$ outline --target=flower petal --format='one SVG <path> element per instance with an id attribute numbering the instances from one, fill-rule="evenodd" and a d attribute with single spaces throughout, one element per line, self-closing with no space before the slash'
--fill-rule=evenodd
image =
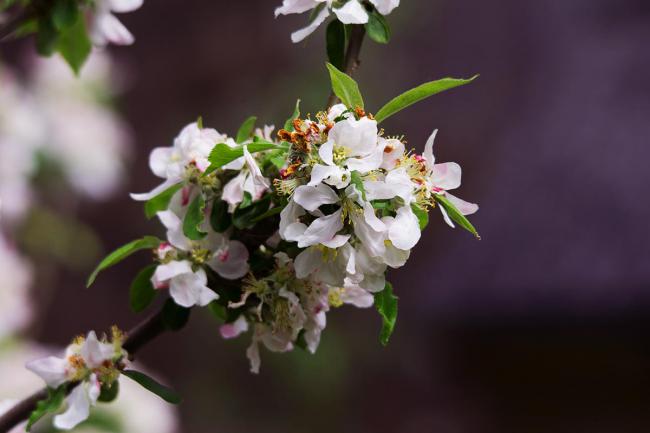
<path id="1" fill-rule="evenodd" d="M 131 45 L 134 41 L 134 37 L 129 31 L 115 16 L 110 13 L 105 12 L 96 14 L 93 29 L 91 32 L 91 37 L 95 45 L 104 46 L 109 42 L 118 45 Z"/>
<path id="2" fill-rule="evenodd" d="M 66 359 L 50 356 L 48 357 L 28 362 L 25 367 L 42 378 L 49 387 L 56 388 L 62 384 L 67 380 L 66 369 L 68 364 Z"/>
<path id="3" fill-rule="evenodd" d="M 225 324 L 220 327 L 220 333 L 223 339 L 232 339 L 238 337 L 239 335 L 248 331 L 248 323 L 244 315 L 242 313 L 234 322 Z"/>
<path id="4" fill-rule="evenodd" d="M 186 260 L 181 261 L 170 261 L 169 263 L 163 264 L 158 265 L 153 275 L 152 279 L 158 282 L 164 282 L 183 274 L 192 273 L 191 263 Z"/>
<path id="5" fill-rule="evenodd" d="M 71 430 L 89 417 L 90 408 L 91 402 L 89 398 L 88 391 L 84 382 L 82 382 L 74 388 L 66 400 L 68 406 L 67 410 L 63 413 L 54 417 L 54 421 L 53 423 L 56 428 L 64 430 Z"/>
<path id="6" fill-rule="evenodd" d="M 245 245 L 239 241 L 230 241 L 226 249 L 217 252 L 208 264 L 210 267 L 222 277 L 226 279 L 233 280 L 241 278 L 248 273 L 249 269 L 248 258 L 249 260 L 249 253 Z"/>
<path id="7" fill-rule="evenodd" d="M 314 220 L 301 237 L 298 242 L 298 247 L 303 248 L 325 242 L 331 241 L 338 231 L 343 228 L 343 222 L 341 217 L 342 213 L 341 208 L 339 210 L 330 215 L 321 217 Z"/>
<path id="8" fill-rule="evenodd" d="M 435 187 L 439 188 L 446 191 L 458 188 L 461 184 L 462 168 L 456 163 L 450 162 L 448 163 L 434 164 L 431 176 L 431 181 Z"/>
<path id="9" fill-rule="evenodd" d="M 398 209 L 397 214 L 393 223 L 389 229 L 388 237 L 395 247 L 402 250 L 410 250 L 415 246 L 421 237 L 421 233 L 418 219 L 413 212 L 409 204 Z"/>
<path id="10" fill-rule="evenodd" d="M 170 284 L 170 294 L 176 303 L 181 306 L 188 308 L 195 305 L 204 306 L 217 299 L 218 295 L 206 286 L 207 282 L 207 277 L 203 269 L 199 269 L 198 271 L 190 273 L 185 273 L 172 278 Z"/>
<path id="11" fill-rule="evenodd" d="M 376 8 L 379 13 L 383 15 L 387 15 L 391 13 L 394 9 L 400 5 L 400 0 L 369 0 Z"/>
<path id="12" fill-rule="evenodd" d="M 479 205 L 465 201 L 447 192 L 445 195 L 448 200 L 459 210 L 462 215 L 470 215 L 476 213 L 479 209 Z"/>
<path id="13" fill-rule="evenodd" d="M 344 24 L 364 24 L 368 22 L 368 13 L 358 0 L 350 0 L 343 6 L 337 9 L 333 9 L 333 11 L 336 15 L 339 20 Z"/>
<path id="14" fill-rule="evenodd" d="M 339 199 L 338 195 L 327 185 L 321 183 L 314 186 L 304 185 L 296 188 L 292 199 L 306 210 L 312 212 L 319 208 L 321 205 L 338 203 Z"/>
<path id="15" fill-rule="evenodd" d="M 291 39 L 293 43 L 297 43 L 302 41 L 317 29 L 327 18 L 330 14 L 329 9 L 325 6 L 318 14 L 306 27 L 291 34 Z"/>

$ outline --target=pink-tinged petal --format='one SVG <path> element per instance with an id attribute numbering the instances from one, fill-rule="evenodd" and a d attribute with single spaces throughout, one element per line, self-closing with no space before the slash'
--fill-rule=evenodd
<path id="1" fill-rule="evenodd" d="M 315 186 L 303 185 L 297 188 L 296 189 L 293 196 L 293 200 L 307 211 L 312 212 L 319 208 L 321 205 L 338 203 L 339 199 L 338 195 L 327 185 L 321 183 Z"/>
<path id="2" fill-rule="evenodd" d="M 244 315 L 240 315 L 234 322 L 225 324 L 220 327 L 220 333 L 223 339 L 232 339 L 237 337 L 243 333 L 248 332 L 248 323 Z"/>
<path id="3" fill-rule="evenodd" d="M 104 0 L 108 2 L 110 8 L 113 12 L 120 13 L 132 12 L 140 8 L 143 4 L 143 0 Z"/>
<path id="4" fill-rule="evenodd" d="M 207 282 L 207 277 L 203 269 L 199 269 L 198 271 L 194 272 L 180 274 L 172 278 L 170 284 L 170 294 L 176 303 L 181 306 L 188 308 L 195 305 L 204 306 L 208 304 L 214 300 L 218 299 L 218 295 L 206 286 Z"/>
<path id="5" fill-rule="evenodd" d="M 90 403 L 93 407 L 95 405 L 98 399 L 101 392 L 101 384 L 98 379 L 96 374 L 92 373 L 88 380 L 88 395 Z"/>
<path id="6" fill-rule="evenodd" d="M 433 169 L 435 162 L 435 158 L 433 152 L 433 148 L 434 142 L 438 132 L 437 128 L 433 132 L 428 139 L 425 145 L 425 148 L 423 154 L 425 161 L 426 166 L 429 170 Z"/>
<path id="7" fill-rule="evenodd" d="M 431 181 L 434 187 L 447 191 L 448 190 L 452 190 L 458 188 L 461 184 L 462 168 L 456 163 L 451 162 L 447 163 L 435 164 L 431 174 Z"/>
<path id="8" fill-rule="evenodd" d="M 100 46 L 104 46 L 109 42 L 118 45 L 131 45 L 134 41 L 134 37 L 128 30 L 115 16 L 110 13 L 98 13 L 95 18 L 94 27 L 91 34 L 94 44 Z"/>
<path id="9" fill-rule="evenodd" d="M 249 257 L 249 253 L 245 245 L 239 241 L 230 241 L 225 249 L 216 252 L 214 256 L 208 264 L 216 272 L 223 278 L 233 280 L 241 278 L 248 273 L 249 269 L 248 261 Z"/>
<path id="10" fill-rule="evenodd" d="M 343 6 L 337 9 L 333 9 L 333 11 L 336 15 L 339 20 L 344 24 L 364 24 L 368 22 L 368 13 L 358 0 L 350 0 Z"/>
<path id="11" fill-rule="evenodd" d="M 291 34 L 291 39 L 293 43 L 299 43 L 307 37 L 312 33 L 326 20 L 330 13 L 328 8 L 324 7 L 318 14 L 306 27 Z"/>
<path id="12" fill-rule="evenodd" d="M 465 201 L 449 193 L 444 194 L 448 200 L 457 208 L 462 215 L 470 215 L 476 213 L 479 209 L 479 205 Z"/>
<path id="13" fill-rule="evenodd" d="M 346 304 L 352 305 L 358 308 L 366 308 L 371 307 L 374 303 L 374 298 L 372 294 L 358 286 L 354 285 L 347 287 L 343 288 L 340 294 L 341 301 L 342 301 Z"/>
<path id="14" fill-rule="evenodd" d="M 54 426 L 59 429 L 66 430 L 71 430 L 89 417 L 91 401 L 90 401 L 86 384 L 82 382 L 74 388 L 66 400 L 68 406 L 66 411 L 63 413 L 54 417 Z"/>
<path id="15" fill-rule="evenodd" d="M 303 248 L 332 240 L 332 239 L 343 227 L 343 222 L 341 217 L 342 211 L 340 208 L 339 210 L 330 215 L 321 217 L 314 220 L 301 237 L 298 242 L 298 247 Z"/>
<path id="16" fill-rule="evenodd" d="M 26 364 L 26 368 L 42 378 L 48 386 L 52 388 L 56 388 L 62 384 L 67 380 L 67 376 L 66 372 L 68 365 L 67 360 L 51 356 L 48 357 L 31 361 Z"/>
<path id="17" fill-rule="evenodd" d="M 421 233 L 418 219 L 413 212 L 409 204 L 398 209 L 395 219 L 389 230 L 389 239 L 397 249 L 410 250 L 415 246 L 421 237 Z"/>
<path id="18" fill-rule="evenodd" d="M 152 199 L 172 186 L 180 182 L 182 179 L 177 179 L 169 179 L 159 185 L 149 192 L 145 193 L 131 193 L 130 196 L 133 200 L 140 201 L 146 201 Z"/>

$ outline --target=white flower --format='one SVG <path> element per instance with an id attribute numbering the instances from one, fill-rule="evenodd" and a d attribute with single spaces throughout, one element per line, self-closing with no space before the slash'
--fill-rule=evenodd
<path id="1" fill-rule="evenodd" d="M 182 129 L 179 135 L 175 138 L 173 146 L 156 148 L 150 153 L 149 163 L 151 170 L 157 176 L 166 180 L 148 193 L 130 195 L 134 200 L 145 201 L 154 197 L 170 187 L 186 179 L 188 168 L 191 164 L 202 173 L 211 165 L 208 160 L 209 154 L 217 143 L 228 142 L 227 137 L 210 128 L 200 129 L 197 123 L 191 123 Z"/>
<path id="2" fill-rule="evenodd" d="M 432 151 L 434 142 L 438 131 L 436 129 L 431 135 L 427 141 L 423 155 L 425 165 L 428 171 L 427 178 L 427 187 L 435 194 L 444 196 L 464 215 L 470 215 L 478 211 L 479 208 L 477 204 L 467 202 L 447 192 L 457 188 L 461 185 L 461 179 L 462 171 L 460 165 L 453 162 L 447 163 L 435 164 L 435 158 Z M 439 206 L 441 212 L 445 221 L 452 227 L 455 227 L 443 206 Z"/>
<path id="3" fill-rule="evenodd" d="M 95 0 L 92 11 L 90 15 L 90 35 L 94 44 L 101 47 L 111 43 L 119 45 L 131 45 L 134 41 L 134 37 L 129 31 L 113 14 L 131 12 L 140 8 L 143 4 L 143 0 Z"/>
<path id="4" fill-rule="evenodd" d="M 262 175 L 261 171 L 254 158 L 248 150 L 246 145 L 243 146 L 244 154 L 243 159 L 248 170 L 243 170 L 226 184 L 223 189 L 222 195 L 222 199 L 229 204 L 229 212 L 233 213 L 235 209 L 244 199 L 244 193 L 248 191 L 253 201 L 259 200 L 270 185 L 268 180 Z"/>
<path id="5" fill-rule="evenodd" d="M 67 430 L 71 429 L 88 418 L 90 407 L 95 405 L 101 390 L 101 385 L 95 370 L 107 367 L 103 364 L 107 361 L 112 361 L 117 357 L 123 356 L 124 352 L 113 344 L 105 343 L 98 340 L 94 331 L 90 331 L 84 341 L 80 343 L 74 343 L 67 348 L 65 358 L 51 356 L 26 363 L 26 368 L 41 377 L 49 387 L 56 388 L 71 380 L 82 380 L 73 390 L 66 400 L 68 406 L 66 411 L 54 417 L 54 424 L 56 428 Z"/>
<path id="6" fill-rule="evenodd" d="M 400 5 L 400 0 L 369 0 L 376 8 L 379 13 L 383 15 L 387 15 L 391 13 L 394 9 Z"/>

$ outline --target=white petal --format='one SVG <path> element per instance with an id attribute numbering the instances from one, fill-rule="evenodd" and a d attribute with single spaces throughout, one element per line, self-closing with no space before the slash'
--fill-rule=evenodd
<path id="1" fill-rule="evenodd" d="M 364 205 L 364 217 L 365 221 L 371 228 L 377 232 L 382 232 L 386 230 L 386 225 L 376 216 L 375 211 L 372 205 L 367 201 Z"/>
<path id="2" fill-rule="evenodd" d="M 241 278 L 248 273 L 249 269 L 248 261 L 249 257 L 249 253 L 245 245 L 239 241 L 230 241 L 227 248 L 223 251 L 218 251 L 208 265 L 223 278 L 233 280 Z"/>
<path id="3" fill-rule="evenodd" d="M 340 296 L 341 299 L 344 303 L 352 305 L 358 308 L 368 308 L 374 304 L 374 298 L 372 294 L 361 288 L 357 286 L 349 286 L 351 287 L 346 287 L 341 291 Z"/>
<path id="4" fill-rule="evenodd" d="M 54 417 L 54 426 L 59 429 L 66 430 L 72 429 L 89 417 L 90 407 L 91 403 L 89 399 L 88 392 L 86 388 L 86 384 L 83 382 L 76 386 L 66 400 L 68 406 L 67 410 L 63 413 Z"/>
<path id="5" fill-rule="evenodd" d="M 143 0 L 107 0 L 109 4 L 111 10 L 117 13 L 122 13 L 131 12 L 140 8 L 143 4 Z"/>
<path id="6" fill-rule="evenodd" d="M 383 159 L 383 148 L 377 146 L 370 154 L 365 156 L 361 158 L 351 158 L 347 159 L 345 163 L 349 170 L 353 171 L 357 171 L 364 174 L 377 169 L 382 165 Z"/>
<path id="7" fill-rule="evenodd" d="M 159 282 L 164 282 L 169 280 L 175 277 L 183 274 L 192 273 L 191 263 L 186 260 L 181 261 L 170 261 L 169 263 L 163 264 L 158 265 L 154 274 L 152 278 Z"/>
<path id="8" fill-rule="evenodd" d="M 438 206 L 443 216 L 444 221 L 450 226 L 450 227 L 455 228 L 455 226 L 453 222 L 449 216 L 447 212 L 442 205 L 440 205 Z"/>
<path id="9" fill-rule="evenodd" d="M 247 358 L 249 359 L 250 365 L 250 369 L 251 373 L 258 374 L 261 365 L 261 361 L 259 353 L 259 345 L 257 339 L 253 338 L 250 345 L 246 351 Z"/>
<path id="10" fill-rule="evenodd" d="M 350 157 L 361 156 L 366 156 L 372 153 L 379 147 L 377 135 L 378 131 L 376 121 L 364 117 L 358 120 L 351 117 L 335 124 L 329 132 L 329 138 L 328 142 L 332 142 L 339 146 L 348 150 Z"/>
<path id="11" fill-rule="evenodd" d="M 431 181 L 435 187 L 439 188 L 446 191 L 458 188 L 461 184 L 462 168 L 456 163 L 450 162 L 448 163 L 434 164 L 431 176 Z"/>
<path id="12" fill-rule="evenodd" d="M 340 103 L 331 107 L 328 111 L 328 120 L 329 122 L 333 122 L 339 117 L 343 115 L 343 113 L 347 111 L 348 109 L 344 104 Z M 352 113 L 346 113 L 346 117 L 352 115 Z"/>
<path id="13" fill-rule="evenodd" d="M 56 388 L 62 384 L 67 380 L 66 369 L 68 365 L 67 360 L 51 356 L 48 357 L 31 361 L 26 364 L 26 368 L 41 377 L 49 387 Z"/>
<path id="14" fill-rule="evenodd" d="M 307 229 L 306 225 L 300 222 L 296 222 L 291 224 L 285 229 L 284 234 L 284 239 L 288 241 L 298 242 L 304 234 Z"/>
<path id="15" fill-rule="evenodd" d="M 383 255 L 386 249 L 384 241 L 385 239 L 385 233 L 373 229 L 367 222 L 365 217 L 356 215 L 352 215 L 352 218 L 354 226 L 354 231 L 356 235 L 367 249 L 371 256 L 376 257 Z"/>
<path id="16" fill-rule="evenodd" d="M 172 186 L 180 182 L 181 179 L 171 179 L 171 178 L 159 185 L 149 192 L 145 193 L 131 193 L 130 196 L 133 200 L 140 201 L 146 201 L 152 199 Z"/>
<path id="17" fill-rule="evenodd" d="M 312 168 L 310 182 L 307 184 L 312 187 L 321 183 L 332 176 L 335 176 L 342 171 L 338 166 L 332 165 L 325 165 L 317 164 Z"/>
<path id="18" fill-rule="evenodd" d="M 312 212 L 319 208 L 321 205 L 338 203 L 339 199 L 338 195 L 327 185 L 321 183 L 314 186 L 304 185 L 297 188 L 294 193 L 293 198 L 294 201 L 308 211 Z"/>
<path id="19" fill-rule="evenodd" d="M 103 343 L 99 341 L 94 331 L 90 331 L 82 345 L 80 350 L 80 354 L 88 367 L 92 369 L 96 368 L 102 365 L 103 362 L 112 358 L 114 354 L 114 348 L 112 344 Z"/>
<path id="20" fill-rule="evenodd" d="M 92 38 L 94 43 L 99 46 L 104 46 L 108 42 L 118 45 L 131 45 L 134 41 L 134 37 L 122 23 L 113 15 L 109 13 L 100 13 L 96 15 L 94 25 L 92 32 Z"/>
<path id="21" fill-rule="evenodd" d="M 334 249 L 339 248 L 346 244 L 349 239 L 350 239 L 350 235 L 337 235 L 329 241 L 323 242 L 322 243 L 323 245 L 329 248 L 330 248 Z"/>
<path id="22" fill-rule="evenodd" d="M 343 228 L 343 222 L 341 217 L 342 211 L 340 208 L 339 210 L 330 215 L 318 218 L 312 222 L 298 242 L 298 247 L 303 248 L 325 242 L 331 241 L 338 231 Z"/>
<path id="23" fill-rule="evenodd" d="M 269 184 L 262 174 L 260 169 L 255 160 L 249 151 L 245 144 L 243 148 L 245 161 L 252 177 L 253 181 L 257 188 L 264 189 L 269 189 Z"/>
<path id="24" fill-rule="evenodd" d="M 289 226 L 299 221 L 299 218 L 305 214 L 305 210 L 292 200 L 290 200 L 286 207 L 281 211 L 280 216 L 279 233 L 282 239 L 287 239 L 286 235 L 286 231 Z"/>
<path id="25" fill-rule="evenodd" d="M 335 142 L 330 139 L 325 143 L 321 145 L 318 152 L 320 157 L 326 164 L 331 166 L 334 165 L 333 158 L 333 149 Z"/>
<path id="26" fill-rule="evenodd" d="M 203 269 L 200 269 L 193 273 L 185 273 L 172 278 L 170 284 L 170 294 L 176 303 L 181 306 L 188 308 L 195 305 L 204 306 L 217 299 L 218 295 L 206 286 L 207 282 L 207 277 Z"/>
<path id="27" fill-rule="evenodd" d="M 399 6 L 401 0 L 370 0 L 371 3 L 376 7 L 378 12 L 383 15 L 387 15 L 391 13 L 395 8 Z"/>
<path id="28" fill-rule="evenodd" d="M 434 142 L 438 132 L 437 128 L 433 132 L 428 139 L 425 145 L 425 150 L 424 148 L 423 156 L 425 159 L 425 163 L 428 169 L 431 170 L 435 163 L 435 158 L 432 150 Z"/>
<path id="29" fill-rule="evenodd" d="M 303 40 L 312 33 L 326 20 L 330 13 L 328 8 L 324 7 L 319 13 L 306 27 L 291 34 L 291 39 L 293 43 L 297 43 Z"/>
<path id="30" fill-rule="evenodd" d="M 244 315 L 240 315 L 234 322 L 225 324 L 220 327 L 220 333 L 223 339 L 232 339 L 238 337 L 239 335 L 248 331 L 248 323 Z"/>
<path id="31" fill-rule="evenodd" d="M 275 9 L 275 16 L 293 14 L 299 14 L 307 11 L 316 7 L 320 3 L 315 0 L 283 0 L 282 6 Z"/>
<path id="32" fill-rule="evenodd" d="M 229 212 L 233 213 L 237 205 L 243 201 L 244 195 L 244 184 L 246 179 L 246 175 L 244 173 L 240 173 L 232 179 L 224 186 L 222 194 L 222 199 L 229 204 Z"/>
<path id="33" fill-rule="evenodd" d="M 365 9 L 358 0 L 349 0 L 343 7 L 333 10 L 339 20 L 344 24 L 364 24 L 368 22 L 368 15 Z"/>
<path id="34" fill-rule="evenodd" d="M 476 204 L 472 203 L 463 200 L 449 193 L 444 194 L 448 200 L 459 210 L 462 215 L 470 215 L 476 213 L 480 207 Z"/>
<path id="35" fill-rule="evenodd" d="M 316 248 L 307 248 L 298 255 L 294 261 L 294 266 L 297 278 L 303 279 L 306 278 L 322 265 L 323 262 L 322 257 L 322 253 Z"/>
<path id="36" fill-rule="evenodd" d="M 409 204 L 398 209 L 394 222 L 389 229 L 389 239 L 397 249 L 410 250 L 415 246 L 421 237 L 421 233 L 418 219 L 413 212 Z"/>
<path id="37" fill-rule="evenodd" d="M 392 170 L 395 166 L 399 159 L 404 156 L 405 148 L 404 144 L 400 140 L 394 139 L 386 139 L 380 138 L 379 141 L 380 144 L 383 148 L 383 154 L 381 168 L 388 170 Z"/>
<path id="38" fill-rule="evenodd" d="M 170 162 L 173 151 L 173 148 L 169 147 L 159 147 L 152 150 L 149 159 L 149 164 L 150 168 L 155 175 L 162 178 L 167 178 L 167 169 Z"/>

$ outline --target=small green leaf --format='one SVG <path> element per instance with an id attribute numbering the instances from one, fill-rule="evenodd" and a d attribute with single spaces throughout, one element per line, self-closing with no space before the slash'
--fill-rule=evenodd
<path id="1" fill-rule="evenodd" d="M 159 212 L 168 209 L 169 204 L 175 193 L 183 187 L 183 183 L 179 183 L 170 187 L 156 196 L 147 201 L 144 206 L 145 214 L 146 218 L 149 219 L 153 218 Z"/>
<path id="2" fill-rule="evenodd" d="M 226 321 L 228 316 L 228 308 L 223 305 L 222 305 L 216 301 L 212 301 L 208 306 L 208 309 L 212 312 L 214 316 L 224 321 Z"/>
<path id="3" fill-rule="evenodd" d="M 369 15 L 369 19 L 365 27 L 369 37 L 377 43 L 386 44 L 390 41 L 391 35 L 391 31 L 385 17 L 374 9 Z"/>
<path id="4" fill-rule="evenodd" d="M 88 35 L 84 17 L 80 14 L 78 14 L 76 21 L 73 25 L 66 28 L 62 31 L 56 43 L 56 49 L 62 56 L 77 75 L 78 75 L 82 67 L 89 55 L 92 49 L 92 45 Z"/>
<path id="5" fill-rule="evenodd" d="M 353 109 L 358 107 L 364 109 L 364 104 L 363 99 L 359 90 L 358 85 L 355 80 L 348 75 L 342 72 L 330 63 L 326 63 L 329 72 L 333 91 L 336 95 L 348 108 Z"/>
<path id="6" fill-rule="evenodd" d="M 420 230 L 424 230 L 428 224 L 429 222 L 429 216 L 427 211 L 416 204 L 411 204 L 411 207 L 414 213 L 418 219 Z"/>
<path id="7" fill-rule="evenodd" d="M 197 128 L 201 130 L 203 129 L 203 120 L 202 116 L 200 116 L 197 118 L 196 125 L 197 123 Z"/>
<path id="8" fill-rule="evenodd" d="M 424 99 L 447 90 L 470 83 L 476 79 L 479 75 L 476 75 L 469 79 L 463 79 L 445 78 L 435 81 L 425 83 L 402 94 L 394 98 L 382 107 L 375 115 L 375 119 L 379 123 L 396 113 Z"/>
<path id="9" fill-rule="evenodd" d="M 103 260 L 100 263 L 90 276 L 87 282 L 87 287 L 90 287 L 94 282 L 98 274 L 102 271 L 120 262 L 136 252 L 145 249 L 153 249 L 159 246 L 161 242 L 157 237 L 151 236 L 146 236 L 144 237 L 133 241 L 117 249 L 110 254 Z"/>
<path id="10" fill-rule="evenodd" d="M 55 389 L 48 388 L 48 396 L 44 399 L 38 402 L 34 411 L 30 414 L 26 428 L 26 431 L 30 431 L 34 424 L 44 416 L 49 413 L 56 413 L 62 405 L 67 392 L 67 384 L 64 384 Z"/>
<path id="11" fill-rule="evenodd" d="M 442 205 L 451 219 L 465 229 L 474 235 L 477 239 L 481 239 L 477 231 L 467 218 L 445 197 L 434 193 L 434 197 L 437 202 Z"/>
<path id="12" fill-rule="evenodd" d="M 110 403 L 116 399 L 119 393 L 119 381 L 115 380 L 111 386 L 106 385 L 102 383 L 100 394 L 98 398 L 98 401 L 106 403 Z"/>
<path id="13" fill-rule="evenodd" d="M 240 127 L 237 133 L 236 138 L 236 142 L 239 144 L 243 143 L 250 138 L 253 132 L 257 118 L 258 117 L 252 116 L 244 121 Z"/>
<path id="14" fill-rule="evenodd" d="M 395 327 L 398 311 L 398 298 L 393 293 L 393 286 L 387 281 L 385 287 L 381 292 L 375 293 L 374 298 L 375 306 L 382 318 L 382 327 L 380 335 L 380 341 L 382 345 L 386 346 Z"/>
<path id="15" fill-rule="evenodd" d="M 256 223 L 264 219 L 271 217 L 280 213 L 281 213 L 284 208 L 280 206 L 279 206 L 272 208 L 260 215 L 252 219 L 252 223 Z"/>
<path id="16" fill-rule="evenodd" d="M 338 69 L 343 69 L 345 53 L 346 37 L 344 24 L 337 19 L 331 21 L 327 28 L 326 35 L 326 45 L 329 62 Z"/>
<path id="17" fill-rule="evenodd" d="M 60 34 L 51 21 L 50 17 L 41 15 L 38 19 L 38 27 L 36 37 L 36 48 L 38 53 L 43 56 L 50 56 L 55 52 Z"/>
<path id="18" fill-rule="evenodd" d="M 182 398 L 172 389 L 161 384 L 144 373 L 134 370 L 125 370 L 121 373 L 136 382 L 146 389 L 155 394 L 167 402 L 173 404 L 179 404 L 182 402 Z"/>
<path id="19" fill-rule="evenodd" d="M 271 199 L 271 195 L 267 195 L 260 200 L 256 201 L 244 208 L 238 207 L 235 211 L 232 216 L 233 225 L 239 229 L 245 229 L 250 228 L 254 225 L 256 221 L 260 221 L 256 218 L 263 216 L 269 209 Z"/>
<path id="20" fill-rule="evenodd" d="M 52 21 L 55 28 L 60 31 L 72 26 L 76 23 L 79 13 L 78 5 L 76 0 L 55 0 L 51 13 Z"/>
<path id="21" fill-rule="evenodd" d="M 243 156 L 243 146 L 231 147 L 224 143 L 219 143 L 212 150 L 208 158 L 210 165 L 203 175 L 204 176 Z M 246 145 L 249 153 L 254 153 L 270 149 L 285 148 L 281 146 L 273 143 L 260 140 Z"/>
<path id="22" fill-rule="evenodd" d="M 284 125 L 284 129 L 290 132 L 294 131 L 293 121 L 298 118 L 300 117 L 300 99 L 298 99 L 295 106 L 294 111 L 292 115 L 289 119 L 287 119 Z"/>
<path id="23" fill-rule="evenodd" d="M 189 320 L 191 309 L 177 305 L 170 297 L 165 303 L 162 310 L 161 318 L 166 329 L 173 331 L 177 331 L 183 328 Z"/>
<path id="24" fill-rule="evenodd" d="M 231 226 L 232 222 L 230 214 L 228 212 L 228 203 L 222 200 L 215 200 L 211 211 L 210 220 L 211 227 L 217 232 L 222 233 L 228 229 Z"/>
<path id="25" fill-rule="evenodd" d="M 183 221 L 183 232 L 186 237 L 191 240 L 202 240 L 207 234 L 200 229 L 205 219 L 205 201 L 202 194 L 199 194 L 190 204 L 187 210 L 187 212 Z"/>
<path id="26" fill-rule="evenodd" d="M 132 310 L 137 313 L 141 312 L 147 308 L 155 298 L 158 293 L 153 286 L 151 279 L 156 269 L 157 265 L 153 264 L 148 266 L 139 272 L 134 279 L 130 287 L 130 305 Z"/>
<path id="27" fill-rule="evenodd" d="M 353 171 L 352 170 L 350 182 L 354 185 L 361 195 L 364 201 L 366 200 L 366 194 L 365 189 L 361 175 L 357 170 Z"/>

